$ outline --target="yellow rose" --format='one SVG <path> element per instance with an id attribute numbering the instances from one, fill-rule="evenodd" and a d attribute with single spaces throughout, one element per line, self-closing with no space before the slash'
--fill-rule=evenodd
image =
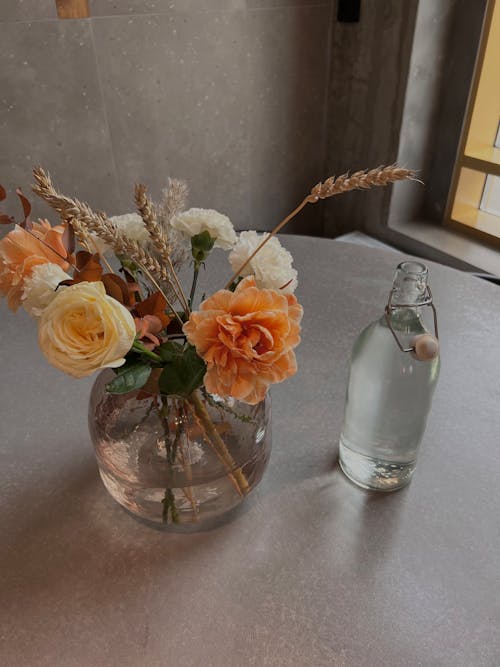
<path id="1" fill-rule="evenodd" d="M 52 365 L 74 377 L 85 377 L 102 367 L 120 367 L 125 361 L 124 356 L 130 349 L 136 336 L 136 328 L 133 318 L 128 310 L 116 300 L 106 294 L 103 282 L 81 282 L 60 291 L 43 312 L 39 322 L 39 344 L 42 351 Z"/>

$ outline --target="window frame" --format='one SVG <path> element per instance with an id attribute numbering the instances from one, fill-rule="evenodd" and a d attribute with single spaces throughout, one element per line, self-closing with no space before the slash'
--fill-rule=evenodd
<path id="1" fill-rule="evenodd" d="M 494 56 L 500 51 L 500 0 L 488 0 L 476 61 L 457 153 L 443 222 L 445 226 L 475 237 L 492 247 L 500 248 L 500 218 L 494 214 L 483 211 L 480 207 L 488 175 L 500 176 L 500 149 L 494 147 L 489 135 L 493 133 L 492 118 L 484 118 L 486 98 L 493 96 L 496 110 L 500 96 L 500 85 L 495 86 L 492 71 L 500 67 Z M 496 134 L 498 130 L 499 118 L 496 118 Z"/>

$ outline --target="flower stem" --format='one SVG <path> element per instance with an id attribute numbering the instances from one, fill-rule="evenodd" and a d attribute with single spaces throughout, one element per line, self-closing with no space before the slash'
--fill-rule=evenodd
<path id="1" fill-rule="evenodd" d="M 162 362 L 162 358 L 150 350 L 139 340 L 135 340 L 132 347 L 133 350 L 140 353 L 145 355 L 157 362 Z"/>
<path id="2" fill-rule="evenodd" d="M 179 523 L 179 517 L 175 502 L 175 497 L 172 490 L 168 487 L 165 491 L 165 495 L 162 501 L 163 507 L 162 517 L 163 523 L 168 523 L 169 510 L 172 522 L 176 524 Z"/>
<path id="3" fill-rule="evenodd" d="M 189 310 L 191 310 L 196 289 L 201 263 L 195 260 L 194 265 L 193 279 L 190 293 L 188 302 Z"/>
<path id="4" fill-rule="evenodd" d="M 197 418 L 205 433 L 207 440 L 219 458 L 225 465 L 230 479 L 240 496 L 243 496 L 250 492 L 250 487 L 246 478 L 241 468 L 237 468 L 236 464 L 223 440 L 219 434 L 209 414 L 198 390 L 195 390 L 189 397 L 188 401 L 192 407 Z"/>
<path id="5" fill-rule="evenodd" d="M 167 463 L 171 466 L 173 464 L 172 457 L 172 446 L 170 438 L 169 417 L 169 407 L 167 397 L 161 396 L 161 401 L 162 405 L 159 414 L 161 420 L 163 425 L 165 442 L 166 456 Z M 172 523 L 179 523 L 179 516 L 175 500 L 175 496 L 172 490 L 168 485 L 165 490 L 165 494 L 161 504 L 163 504 L 162 519 L 163 523 L 168 523 L 169 511 L 171 517 Z"/>

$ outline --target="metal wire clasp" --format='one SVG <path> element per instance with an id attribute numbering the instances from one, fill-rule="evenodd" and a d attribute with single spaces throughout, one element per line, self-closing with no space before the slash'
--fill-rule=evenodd
<path id="1" fill-rule="evenodd" d="M 394 310 L 402 308 L 414 308 L 417 304 L 396 304 L 392 303 L 393 294 L 393 290 L 391 290 L 387 304 L 385 308 L 385 317 L 388 327 L 392 334 L 400 350 L 406 353 L 415 352 L 415 346 L 404 348 L 399 339 L 397 334 L 392 325 L 391 318 L 391 314 Z M 439 340 L 437 316 L 437 312 L 433 302 L 432 293 L 429 286 L 426 286 L 425 299 L 418 304 L 418 307 L 423 306 L 430 306 L 433 312 L 434 330 L 435 339 Z"/>

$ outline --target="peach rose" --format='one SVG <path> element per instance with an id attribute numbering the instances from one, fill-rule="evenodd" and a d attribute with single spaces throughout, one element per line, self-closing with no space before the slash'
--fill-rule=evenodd
<path id="1" fill-rule="evenodd" d="M 38 337 L 40 348 L 51 364 L 72 376 L 79 378 L 87 376 L 104 367 L 120 367 L 125 361 L 124 356 L 132 347 L 136 333 L 136 329 L 133 317 L 127 309 L 115 299 L 107 295 L 102 281 L 77 283 L 58 292 L 56 296 L 44 310 L 40 318 Z"/>
<path id="2" fill-rule="evenodd" d="M 66 257 L 66 250 L 62 241 L 64 230 L 62 225 L 51 227 L 49 221 L 41 220 L 32 224 L 32 233 L 45 243 L 40 242 L 20 226 L 17 226 L 0 241 L 0 293 L 7 297 L 9 308 L 15 312 L 21 303 L 25 278 L 30 276 L 35 266 L 46 263 L 58 264 L 65 271 L 70 265 L 55 253 Z M 51 251 L 52 247 L 56 252 Z"/>
<path id="3" fill-rule="evenodd" d="M 204 381 L 209 392 L 225 397 L 231 396 L 250 404 L 256 404 L 264 398 L 270 384 L 278 383 L 295 374 L 297 368 L 295 355 L 293 351 L 300 341 L 300 323 L 303 312 L 294 295 L 282 295 L 273 289 L 257 289 L 253 275 L 242 280 L 235 291 L 220 290 L 201 304 L 199 311 L 193 312 L 183 328 L 188 340 L 208 365 Z"/>

